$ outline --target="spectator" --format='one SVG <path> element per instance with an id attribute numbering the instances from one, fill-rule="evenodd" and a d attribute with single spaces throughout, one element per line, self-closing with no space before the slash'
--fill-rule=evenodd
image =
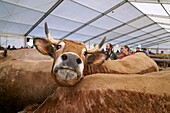
<path id="1" fill-rule="evenodd" d="M 164 54 L 164 51 L 161 51 L 161 54 Z"/>
<path id="2" fill-rule="evenodd" d="M 4 50 L 4 47 L 0 46 L 0 50 Z"/>
<path id="3" fill-rule="evenodd" d="M 101 52 L 104 53 L 105 53 L 105 50 L 102 48 Z"/>
<path id="4" fill-rule="evenodd" d="M 146 48 L 143 48 L 143 52 L 148 56 L 149 56 L 149 53 Z"/>
<path id="5" fill-rule="evenodd" d="M 110 58 L 112 60 L 116 60 L 117 59 L 117 55 L 114 53 L 113 49 L 113 45 L 109 43 L 107 43 L 106 46 L 106 50 L 105 54 L 107 55 L 107 59 Z"/>
<path id="6" fill-rule="evenodd" d="M 6 57 L 7 57 L 7 49 L 4 49 L 3 56 Z"/>
<path id="7" fill-rule="evenodd" d="M 10 49 L 12 50 L 16 50 L 15 46 L 14 46 Z"/>
<path id="8" fill-rule="evenodd" d="M 7 48 L 9 50 L 11 50 L 11 46 L 9 44 Z"/>
<path id="9" fill-rule="evenodd" d="M 118 49 L 116 52 L 116 53 L 120 53 Z"/>
<path id="10" fill-rule="evenodd" d="M 148 52 L 149 52 L 149 55 L 152 54 L 154 55 L 155 53 L 152 52 L 150 48 Z"/>
<path id="11" fill-rule="evenodd" d="M 121 48 L 122 55 L 121 53 L 120 58 L 121 59 L 127 56 L 131 55 L 130 48 L 126 45 L 122 47 Z"/>
<path id="12" fill-rule="evenodd" d="M 139 47 L 136 47 L 136 53 L 139 52 L 141 52 Z"/>

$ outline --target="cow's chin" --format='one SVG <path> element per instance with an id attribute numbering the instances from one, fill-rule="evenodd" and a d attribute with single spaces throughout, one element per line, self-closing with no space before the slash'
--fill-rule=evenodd
<path id="1" fill-rule="evenodd" d="M 65 86 L 72 86 L 77 84 L 81 79 L 82 75 L 80 73 L 70 69 L 59 69 L 58 68 L 57 73 L 54 74 L 54 76 L 56 80 L 57 84 Z"/>

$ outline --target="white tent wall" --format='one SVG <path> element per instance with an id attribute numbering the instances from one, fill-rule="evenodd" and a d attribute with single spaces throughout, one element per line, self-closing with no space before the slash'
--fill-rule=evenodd
<path id="1" fill-rule="evenodd" d="M 166 42 L 168 43 L 164 43 L 153 46 L 147 48 L 151 48 L 152 52 L 156 53 L 156 49 L 158 49 L 158 53 L 161 53 L 161 51 L 164 51 L 165 54 L 170 54 L 170 42 Z"/>
<path id="2" fill-rule="evenodd" d="M 24 48 L 25 42 L 25 38 L 24 40 L 25 37 L 24 36 L 22 37 L 17 38 L 19 37 L 8 37 L 0 36 L 0 45 L 5 48 L 7 48 L 8 45 L 12 46 L 10 47 L 15 46 L 17 48 L 21 48 L 22 45 Z"/>
<path id="3" fill-rule="evenodd" d="M 9 45 L 19 47 L 26 45 L 24 38 L 24 36 L 45 37 L 44 28 L 44 23 L 47 22 L 50 31 L 52 36 L 56 39 L 68 39 L 81 42 L 85 42 L 88 48 L 92 48 L 95 43 L 99 43 L 103 37 L 107 37 L 105 43 L 109 43 L 120 46 L 127 45 L 130 47 L 136 48 L 139 44 L 142 45 L 148 46 L 152 41 L 157 42 L 161 39 L 162 40 L 166 40 L 170 35 L 169 31 L 170 29 L 170 20 L 169 16 L 170 12 L 170 0 L 102 0 L 39 0 L 0 0 L 0 33 L 11 34 L 16 34 L 16 37 L 9 37 L 5 35 L 1 36 L 1 40 L 0 44 L 5 47 Z M 120 49 L 120 47 L 115 47 L 114 49 L 115 51 Z M 17 37 L 17 35 L 22 35 L 23 38 Z M 105 46 L 101 47 L 105 49 Z M 32 42 L 29 43 L 32 44 Z"/>

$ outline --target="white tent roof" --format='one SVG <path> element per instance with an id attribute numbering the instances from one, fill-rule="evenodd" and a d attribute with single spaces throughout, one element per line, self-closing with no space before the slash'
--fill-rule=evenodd
<path id="1" fill-rule="evenodd" d="M 45 37 L 44 30 L 44 23 L 47 22 L 51 32 L 52 36 L 58 39 L 64 39 L 64 38 L 87 43 L 91 42 L 91 44 L 100 42 L 105 35 L 107 38 L 106 43 L 109 43 L 123 45 L 128 45 L 131 47 L 136 47 L 137 45 L 141 45 L 144 47 L 148 47 L 153 46 L 170 41 L 170 0 L 151 0 L 93 0 L 29 0 L 0 0 L 0 33 L 1 41 L 0 45 L 4 43 L 3 37 L 7 34 L 15 34 L 15 37 L 20 36 L 26 36 Z"/>

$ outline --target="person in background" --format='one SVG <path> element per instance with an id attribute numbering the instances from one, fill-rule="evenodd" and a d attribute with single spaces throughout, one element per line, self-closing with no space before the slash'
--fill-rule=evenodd
<path id="1" fill-rule="evenodd" d="M 161 51 L 161 54 L 164 54 L 164 51 Z"/>
<path id="2" fill-rule="evenodd" d="M 149 53 L 146 48 L 143 48 L 143 52 L 148 56 L 150 56 Z"/>
<path id="3" fill-rule="evenodd" d="M 117 54 L 120 53 L 118 49 L 116 52 Z"/>
<path id="4" fill-rule="evenodd" d="M 155 55 L 156 54 L 152 52 L 150 48 L 148 51 L 149 55 L 151 54 Z"/>
<path id="5" fill-rule="evenodd" d="M 106 45 L 106 49 L 105 54 L 107 55 L 107 59 L 111 58 L 109 59 L 113 60 L 116 60 L 117 59 L 117 55 L 114 53 L 113 49 L 113 45 L 111 43 L 107 43 Z"/>
<path id="6" fill-rule="evenodd" d="M 12 50 L 16 50 L 15 46 L 14 46 L 10 49 Z"/>
<path id="7" fill-rule="evenodd" d="M 4 50 L 4 47 L 0 46 L 0 50 Z"/>
<path id="8" fill-rule="evenodd" d="M 7 48 L 9 50 L 11 50 L 11 46 L 9 44 Z"/>
<path id="9" fill-rule="evenodd" d="M 3 56 L 6 57 L 7 57 L 7 49 L 4 49 Z"/>
<path id="10" fill-rule="evenodd" d="M 136 47 L 136 53 L 139 52 L 141 52 L 139 47 Z"/>
<path id="11" fill-rule="evenodd" d="M 121 53 L 120 58 L 121 59 L 127 56 L 131 55 L 130 48 L 126 45 L 122 47 L 121 48 L 122 55 Z"/>

